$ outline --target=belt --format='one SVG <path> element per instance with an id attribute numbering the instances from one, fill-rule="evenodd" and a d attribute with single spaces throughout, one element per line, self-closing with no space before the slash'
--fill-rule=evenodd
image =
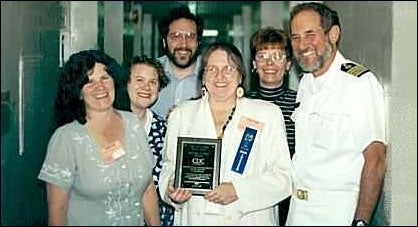
<path id="1" fill-rule="evenodd" d="M 319 190 L 314 190 L 298 187 L 296 187 L 296 188 L 293 195 L 295 197 L 299 200 L 312 202 L 321 201 L 335 201 L 348 200 L 346 199 L 353 200 L 351 199 L 357 200 L 358 196 L 358 192 L 350 191 L 341 191 Z"/>
<path id="2" fill-rule="evenodd" d="M 308 196 L 309 194 L 308 190 L 298 189 L 296 191 L 296 197 L 301 200 L 308 200 Z"/>

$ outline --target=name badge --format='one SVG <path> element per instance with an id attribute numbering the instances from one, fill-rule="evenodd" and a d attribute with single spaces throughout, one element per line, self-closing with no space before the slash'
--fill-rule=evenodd
<path id="1" fill-rule="evenodd" d="M 126 151 L 124 150 L 122 145 L 120 141 L 118 140 L 112 143 L 111 143 L 102 149 L 101 152 L 102 157 L 105 163 L 109 163 L 116 160 L 120 158 L 126 154 Z"/>
<path id="2" fill-rule="evenodd" d="M 262 131 L 264 127 L 264 123 L 262 122 L 257 121 L 253 119 L 243 116 L 242 116 L 238 124 L 238 128 L 241 129 L 245 129 L 243 128 L 250 127 L 256 129 L 260 131 Z"/>
<path id="3" fill-rule="evenodd" d="M 232 166 L 231 170 L 237 173 L 243 174 L 241 173 L 243 173 L 246 166 L 247 162 L 249 156 L 256 137 L 257 131 L 258 130 L 248 127 L 246 127 L 243 135 Z"/>

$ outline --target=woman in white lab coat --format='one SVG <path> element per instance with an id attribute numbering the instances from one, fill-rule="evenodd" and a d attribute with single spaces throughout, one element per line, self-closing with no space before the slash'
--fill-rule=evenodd
<path id="1" fill-rule="evenodd" d="M 205 225 L 278 225 L 277 208 L 277 203 L 289 196 L 291 192 L 291 184 L 289 175 L 290 163 L 290 156 L 286 139 L 284 122 L 282 113 L 279 107 L 266 101 L 249 99 L 242 96 L 244 92 L 242 86 L 245 75 L 245 71 L 241 55 L 238 49 L 231 44 L 221 42 L 210 44 L 202 55 L 202 68 L 200 73 L 202 81 L 202 97 L 196 100 L 185 101 L 176 107 L 171 113 L 168 119 L 168 129 L 166 137 L 166 153 L 159 182 L 161 195 L 164 200 L 175 207 L 175 225 L 190 225 L 194 226 Z M 185 188 L 175 188 L 173 183 L 175 178 L 178 137 L 221 139 L 220 184 L 209 190 L 203 195 L 192 195 L 191 191 Z"/>

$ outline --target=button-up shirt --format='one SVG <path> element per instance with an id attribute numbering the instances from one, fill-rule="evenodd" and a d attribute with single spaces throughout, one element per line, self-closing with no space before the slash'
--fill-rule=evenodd
<path id="1" fill-rule="evenodd" d="M 164 70 L 170 81 L 166 87 L 159 92 L 159 96 L 155 104 L 150 108 L 154 111 L 161 116 L 166 117 L 168 113 L 170 108 L 177 105 L 182 101 L 186 100 L 200 96 L 201 90 L 201 83 L 198 78 L 198 76 L 200 65 L 200 55 L 197 59 L 195 67 L 192 73 L 180 79 L 174 73 L 174 71 L 171 67 L 169 58 L 166 56 L 161 56 L 158 60 L 163 64 Z"/>
<path id="2" fill-rule="evenodd" d="M 338 52 L 330 68 L 325 74 L 315 79 L 311 73 L 303 75 L 300 83 L 296 101 L 301 104 L 294 112 L 292 117 L 295 122 L 296 140 L 296 152 L 293 158 L 292 176 L 295 184 L 317 190 L 332 190 L 359 191 L 361 173 L 364 162 L 363 151 L 373 141 L 385 142 L 384 92 L 373 73 L 369 72 L 357 77 L 341 70 L 341 66 L 346 63 L 352 63 Z"/>

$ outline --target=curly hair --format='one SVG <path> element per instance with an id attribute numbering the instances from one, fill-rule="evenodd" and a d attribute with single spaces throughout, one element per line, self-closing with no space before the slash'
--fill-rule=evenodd
<path id="1" fill-rule="evenodd" d="M 89 81 L 88 72 L 93 69 L 96 63 L 101 63 L 105 65 L 107 73 L 113 78 L 116 88 L 120 82 L 124 72 L 123 68 L 118 64 L 116 60 L 99 50 L 85 50 L 72 54 L 64 66 L 60 68 L 59 73 L 57 95 L 55 101 L 55 114 L 57 127 L 58 127 L 76 120 L 81 124 L 86 124 L 86 111 L 85 104 L 82 98 L 82 87 Z"/>
<path id="2" fill-rule="evenodd" d="M 190 9 L 185 5 L 181 5 L 181 6 L 171 9 L 168 16 L 162 19 L 158 25 L 159 31 L 162 38 L 162 39 L 166 41 L 168 35 L 169 29 L 170 24 L 174 21 L 182 18 L 194 21 L 196 25 L 197 29 L 197 39 L 200 43 L 201 37 L 202 39 L 203 32 L 204 22 L 202 18 L 190 12 Z"/>
<path id="3" fill-rule="evenodd" d="M 149 66 L 155 68 L 158 74 L 159 90 L 159 91 L 163 88 L 167 86 L 170 81 L 166 74 L 165 73 L 164 69 L 160 61 L 157 60 L 149 57 L 145 55 L 140 56 L 136 55 L 138 56 L 134 56 L 130 64 L 130 67 L 137 64 L 144 64 Z"/>

